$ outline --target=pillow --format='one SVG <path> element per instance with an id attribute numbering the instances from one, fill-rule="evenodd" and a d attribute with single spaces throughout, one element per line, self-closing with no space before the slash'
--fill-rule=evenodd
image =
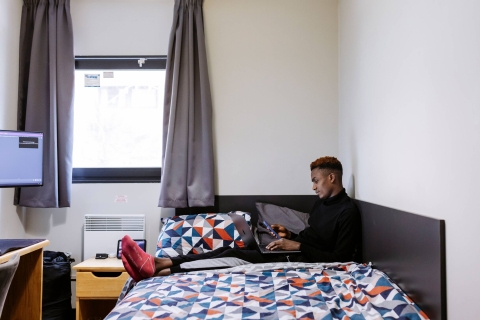
<path id="1" fill-rule="evenodd" d="M 229 215 L 225 213 L 206 213 L 202 214 L 197 214 L 177 216 L 165 219 L 164 224 L 158 239 L 157 246 L 156 257 L 172 257 L 186 254 L 207 252 L 221 247 L 228 246 L 235 248 L 243 248 L 244 244 Z M 243 216 L 251 227 L 251 221 L 249 213 L 237 211 L 233 213 Z"/>
<path id="2" fill-rule="evenodd" d="M 289 208 L 277 206 L 276 205 L 256 202 L 256 207 L 259 214 L 257 226 L 257 234 L 260 245 L 266 245 L 275 240 L 275 238 L 270 235 L 265 227 L 261 224 L 264 220 L 271 225 L 272 224 L 280 224 L 286 227 L 288 230 L 297 234 L 309 226 L 308 221 L 310 215 L 307 213 L 300 212 Z"/>

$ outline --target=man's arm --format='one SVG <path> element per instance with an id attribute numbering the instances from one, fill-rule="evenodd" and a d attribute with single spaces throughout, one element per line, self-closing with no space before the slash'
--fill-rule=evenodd
<path id="1" fill-rule="evenodd" d="M 282 225 L 278 224 L 273 224 L 271 225 L 272 229 L 283 239 L 273 241 L 266 246 L 266 249 L 271 250 L 293 250 L 297 251 L 300 247 L 300 243 L 295 241 L 289 240 L 292 236 L 293 233 L 287 229 Z M 270 233 L 273 237 L 274 235 Z"/>
<path id="2" fill-rule="evenodd" d="M 272 228 L 281 238 L 290 239 L 291 237 L 292 232 L 290 231 L 282 225 L 278 224 L 272 224 L 271 226 Z M 274 238 L 275 236 L 275 235 L 271 233 L 270 233 Z"/>
<path id="3" fill-rule="evenodd" d="M 340 215 L 338 223 L 339 223 L 339 231 L 334 251 L 332 252 L 328 252 L 320 250 L 306 243 L 301 243 L 300 250 L 309 260 L 316 262 L 347 262 L 353 260 L 357 243 L 360 242 L 360 234 L 359 229 L 361 225 L 360 216 L 357 210 L 353 209 L 347 209 Z"/>
<path id="4" fill-rule="evenodd" d="M 288 250 L 288 251 L 292 250 L 296 251 L 301 249 L 300 248 L 301 243 L 294 241 L 282 238 L 283 239 L 277 240 L 272 242 L 266 246 L 266 249 L 271 250 Z"/>

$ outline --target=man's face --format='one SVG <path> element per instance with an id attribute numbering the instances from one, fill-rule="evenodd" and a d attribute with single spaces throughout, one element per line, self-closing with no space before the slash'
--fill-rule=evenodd
<path id="1" fill-rule="evenodd" d="M 311 180 L 313 184 L 312 188 L 319 197 L 323 199 L 331 197 L 333 186 L 332 175 L 327 173 L 329 171 L 321 170 L 316 168 L 311 171 Z"/>

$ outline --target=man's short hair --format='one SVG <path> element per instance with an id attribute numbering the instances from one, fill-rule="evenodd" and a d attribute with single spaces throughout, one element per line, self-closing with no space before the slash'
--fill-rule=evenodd
<path id="1" fill-rule="evenodd" d="M 343 174 L 343 168 L 341 163 L 337 158 L 328 156 L 327 156 L 316 159 L 314 162 L 313 161 L 310 165 L 310 169 L 313 170 L 317 168 L 321 170 L 324 169 L 328 169 L 330 170 L 339 172 L 340 176 Z"/>

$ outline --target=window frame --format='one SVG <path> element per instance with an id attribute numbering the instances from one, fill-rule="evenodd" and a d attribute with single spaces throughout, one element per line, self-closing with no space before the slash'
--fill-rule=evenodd
<path id="1" fill-rule="evenodd" d="M 161 167 L 155 167 L 145 168 L 137 167 L 97 168 L 72 168 L 72 183 L 159 183 L 161 180 Z M 75 70 L 140 70 L 145 69 L 149 70 L 156 69 L 166 69 L 167 60 L 167 56 L 156 56 L 150 55 L 148 56 L 75 56 Z M 140 66 L 139 59 L 145 59 L 145 62 Z"/>

